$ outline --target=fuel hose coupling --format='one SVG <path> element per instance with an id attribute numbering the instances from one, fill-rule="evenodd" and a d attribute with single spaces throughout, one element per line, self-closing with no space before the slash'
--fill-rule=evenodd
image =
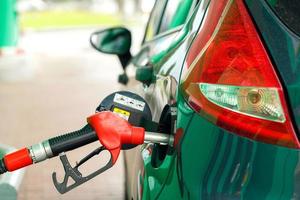
<path id="1" fill-rule="evenodd" d="M 24 148 L 13 153 L 7 155 L 1 160 L 0 165 L 0 173 L 3 173 L 7 171 L 14 171 L 21 168 L 25 167 L 34 163 L 40 162 L 49 158 L 53 157 L 53 153 L 52 152 L 48 141 L 44 141 L 44 142 L 30 146 L 29 148 Z"/>

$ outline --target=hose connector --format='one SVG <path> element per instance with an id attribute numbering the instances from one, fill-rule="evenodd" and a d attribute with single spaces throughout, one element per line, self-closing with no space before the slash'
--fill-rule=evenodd
<path id="1" fill-rule="evenodd" d="M 48 140 L 45 141 L 41 143 L 36 144 L 29 147 L 29 150 L 33 163 L 37 163 L 45 160 L 49 158 L 53 157 L 53 154 Z"/>

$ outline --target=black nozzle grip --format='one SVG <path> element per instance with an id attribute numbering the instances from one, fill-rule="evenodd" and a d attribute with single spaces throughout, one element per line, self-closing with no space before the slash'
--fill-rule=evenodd
<path id="1" fill-rule="evenodd" d="M 58 154 L 72 150 L 90 143 L 94 142 L 98 140 L 98 138 L 95 132 L 92 127 L 88 124 L 87 125 L 82 128 L 82 129 L 72 132 L 62 135 L 49 139 L 49 143 L 53 154 L 53 156 L 57 156 Z"/>

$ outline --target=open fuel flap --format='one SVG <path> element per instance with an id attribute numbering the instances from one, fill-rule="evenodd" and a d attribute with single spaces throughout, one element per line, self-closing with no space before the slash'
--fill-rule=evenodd
<path id="1" fill-rule="evenodd" d="M 164 133 L 173 136 L 175 133 L 176 129 L 177 109 L 176 105 L 172 105 L 166 105 L 163 110 L 159 121 L 159 125 L 158 132 Z M 173 150 L 173 145 L 169 145 L 157 143 L 155 143 L 153 147 L 151 161 L 152 166 L 155 168 L 159 167 L 164 160 L 167 155 L 173 153 L 174 149 Z"/>

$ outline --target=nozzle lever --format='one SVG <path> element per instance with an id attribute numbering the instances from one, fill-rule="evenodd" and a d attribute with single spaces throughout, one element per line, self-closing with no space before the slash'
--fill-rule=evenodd
<path id="1" fill-rule="evenodd" d="M 77 168 L 93 157 L 99 154 L 104 150 L 106 149 L 104 148 L 106 147 L 102 146 L 96 149 L 90 153 L 85 157 L 77 163 L 76 164 L 75 168 Z"/>
<path id="2" fill-rule="evenodd" d="M 54 185 L 59 193 L 63 194 L 86 182 L 98 175 L 102 173 L 113 166 L 112 157 L 110 159 L 106 165 L 94 172 L 87 176 L 82 176 L 82 172 L 79 172 L 78 167 L 72 167 L 68 160 L 66 154 L 62 152 L 59 156 L 64 168 L 65 173 L 64 177 L 63 182 L 59 183 L 57 180 L 56 172 L 53 172 L 52 177 L 52 178 Z M 70 185 L 68 183 L 70 177 L 74 180 L 74 183 Z"/>

